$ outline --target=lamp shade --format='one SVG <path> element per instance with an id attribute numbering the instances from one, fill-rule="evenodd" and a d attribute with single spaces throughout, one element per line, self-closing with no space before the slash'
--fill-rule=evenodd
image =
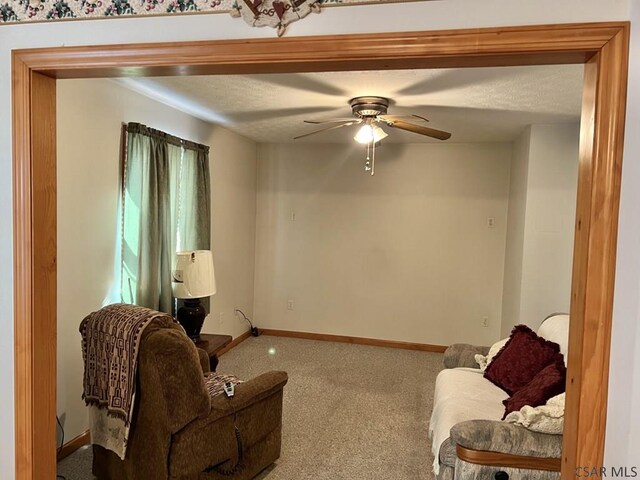
<path id="1" fill-rule="evenodd" d="M 214 271 L 212 251 L 207 250 L 199 250 L 195 251 L 186 251 L 176 253 L 177 259 L 175 268 L 172 274 L 172 279 L 173 293 L 174 297 L 182 299 L 207 297 L 216 294 L 216 285 Z"/>
<path id="2" fill-rule="evenodd" d="M 376 143 L 383 139 L 387 137 L 388 135 L 384 130 L 377 125 L 365 124 L 359 130 L 353 139 L 360 143 L 365 144 L 372 143 L 370 142 Z"/>

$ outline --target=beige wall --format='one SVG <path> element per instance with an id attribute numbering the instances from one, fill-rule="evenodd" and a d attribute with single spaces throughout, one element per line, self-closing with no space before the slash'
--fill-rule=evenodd
<path id="1" fill-rule="evenodd" d="M 609 383 L 605 461 L 605 465 L 619 465 L 638 466 L 640 454 L 640 361 L 640 250 L 637 245 L 640 234 L 640 217 L 638 210 L 640 199 L 640 144 L 640 2 L 632 2 L 631 11 L 630 67 L 629 72 L 625 142 L 624 147 L 625 157 L 622 168 L 622 183 L 618 238 L 618 250 L 616 270 L 614 312 Z"/>
<path id="2" fill-rule="evenodd" d="M 253 232 L 255 221 L 255 145 L 242 137 L 187 115 L 133 92 L 110 80 L 66 80 L 58 82 L 58 385 L 57 410 L 63 421 L 67 441 L 86 430 L 88 426 L 85 408 L 82 399 L 82 361 L 78 325 L 86 314 L 118 299 L 113 293 L 118 218 L 120 130 L 123 122 L 137 121 L 190 140 L 210 145 L 212 192 L 213 239 L 218 291 L 212 302 L 214 311 L 237 304 L 251 310 L 253 299 Z M 230 318 L 221 330 L 236 335 L 247 329 L 240 321 Z M 204 330 L 214 332 L 219 328 L 208 319 Z M 233 216 L 226 210 L 233 204 Z"/>
<path id="3" fill-rule="evenodd" d="M 454 342 L 489 343 L 499 337 L 500 325 L 511 144 L 438 144 L 386 145 L 379 149 L 376 176 L 371 178 L 363 171 L 364 149 L 353 145 L 287 145 L 260 145 L 258 168 L 258 191 L 255 317 L 261 327 L 447 345 Z M 495 228 L 487 228 L 487 218 L 495 217 Z M 481 327 L 483 317 L 489 318 L 489 327 Z M 293 311 L 286 308 L 289 300 L 294 302 Z"/>
<path id="4" fill-rule="evenodd" d="M 579 132 L 577 124 L 562 125 L 532 125 L 516 144 L 511 182 L 510 209 L 514 207 L 514 216 L 509 210 L 509 221 L 515 220 L 509 228 L 505 269 L 505 291 L 502 336 L 507 336 L 514 324 L 523 323 L 536 329 L 548 314 L 556 312 L 569 312 L 572 267 L 575 212 L 577 193 L 578 153 Z M 510 281 L 517 282 L 520 277 L 520 286 L 516 288 Z M 519 255 L 508 253 L 520 251 Z M 521 171 L 524 165 L 526 173 Z"/>
<path id="5" fill-rule="evenodd" d="M 522 269 L 524 249 L 525 216 L 526 212 L 528 165 L 531 128 L 527 127 L 514 143 L 510 174 L 509 196 L 505 261 L 502 312 L 501 337 L 508 336 L 512 327 L 517 324 L 520 317 L 522 278 Z"/>
<path id="6" fill-rule="evenodd" d="M 237 336 L 248 330 L 248 323 L 234 315 L 235 307 L 241 310 L 251 319 L 253 315 L 255 251 L 257 152 L 257 143 L 221 127 L 214 127 L 207 143 L 211 146 L 210 156 L 212 187 L 212 247 L 214 255 L 217 292 L 211 302 L 211 312 L 202 328 L 204 333 L 222 333 Z"/>
<path id="7" fill-rule="evenodd" d="M 556 312 L 569 312 L 570 298 L 577 189 L 579 131 L 577 125 L 532 125 L 531 134 L 525 237 L 525 252 L 523 264 L 521 321 L 534 327 L 538 326 L 548 314 Z"/>

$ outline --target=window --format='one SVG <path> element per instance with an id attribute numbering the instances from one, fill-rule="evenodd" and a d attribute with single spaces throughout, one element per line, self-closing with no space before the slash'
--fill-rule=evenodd
<path id="1" fill-rule="evenodd" d="M 208 154 L 209 147 L 184 140 L 137 123 L 129 123 L 124 127 L 125 139 L 125 151 L 122 173 L 122 206 L 120 277 L 120 299 L 126 303 L 131 303 L 166 312 L 172 312 L 173 302 L 171 287 L 171 272 L 176 252 L 185 250 L 210 249 L 210 180 Z"/>

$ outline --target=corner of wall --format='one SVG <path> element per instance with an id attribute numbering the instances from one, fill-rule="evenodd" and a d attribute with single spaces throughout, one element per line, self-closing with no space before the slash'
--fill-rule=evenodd
<path id="1" fill-rule="evenodd" d="M 253 184 L 253 240 L 252 244 L 253 252 L 252 281 L 251 292 L 252 292 L 251 305 L 251 316 L 255 326 L 256 307 L 255 303 L 256 293 L 256 282 L 257 260 L 258 211 L 258 201 L 259 169 L 259 163 L 261 143 L 254 141 L 253 167 L 255 172 Z"/>
<path id="2" fill-rule="evenodd" d="M 530 148 L 531 125 L 528 125 L 513 143 L 509 188 L 508 218 L 503 281 L 502 315 L 501 322 L 501 338 L 508 336 L 513 326 L 520 322 L 520 300 L 522 284 L 522 270 L 525 230 L 525 221 L 527 202 L 527 185 Z"/>
<path id="3" fill-rule="evenodd" d="M 255 287 L 255 243 L 256 219 L 257 153 L 257 143 L 253 140 L 221 126 L 217 125 L 213 127 L 209 142 L 211 149 L 212 235 L 212 247 L 216 264 L 216 273 L 220 287 L 217 295 L 213 299 L 211 313 L 204 326 L 204 332 L 229 334 L 236 338 L 249 330 L 247 324 L 236 317 L 235 308 L 241 309 L 249 318 L 253 318 Z"/>
<path id="4" fill-rule="evenodd" d="M 272 144 L 264 142 L 256 142 L 256 174 L 255 197 L 255 222 L 254 251 L 254 289 L 253 306 L 254 324 L 257 322 L 263 324 L 265 320 L 261 300 L 263 297 L 263 285 L 261 281 L 264 268 L 264 261 L 263 244 L 261 236 L 261 223 L 264 219 L 263 209 L 265 208 L 264 202 L 267 200 L 261 196 L 261 189 L 268 188 L 269 179 L 265 176 L 269 173 L 265 163 L 269 160 Z"/>
<path id="5" fill-rule="evenodd" d="M 578 151 L 579 135 L 574 123 L 558 125 L 530 125 L 521 134 L 514 145 L 510 183 L 507 241 L 503 295 L 502 335 L 506 336 L 514 324 L 523 323 L 536 328 L 549 313 L 557 311 L 568 311 L 570 300 L 571 268 L 573 257 L 573 244 L 578 165 Z"/>

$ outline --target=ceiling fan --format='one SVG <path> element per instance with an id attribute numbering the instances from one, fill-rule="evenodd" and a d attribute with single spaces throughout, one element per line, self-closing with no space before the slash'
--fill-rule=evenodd
<path id="1" fill-rule="evenodd" d="M 365 169 L 372 177 L 375 173 L 375 154 L 376 144 L 389 135 L 378 125 L 380 124 L 441 140 L 446 140 L 451 137 L 451 133 L 412 123 L 418 121 L 428 123 L 428 119 L 418 115 L 401 116 L 387 114 L 389 103 L 389 98 L 373 96 L 362 96 L 351 99 L 350 104 L 354 118 L 339 118 L 323 120 L 305 120 L 305 123 L 318 124 L 330 124 L 324 128 L 294 137 L 295 140 L 319 133 L 354 125 L 362 125 L 354 137 L 355 141 L 367 145 Z"/>
<path id="2" fill-rule="evenodd" d="M 365 144 L 378 142 L 389 135 L 380 127 L 380 124 L 441 140 L 446 140 L 451 137 L 451 133 L 412 123 L 417 121 L 428 122 L 427 118 L 417 115 L 391 115 L 387 114 L 390 99 L 374 96 L 362 96 L 351 99 L 350 104 L 354 118 L 339 118 L 323 120 L 305 120 L 305 123 L 316 124 L 331 124 L 327 127 L 294 137 L 294 140 L 310 136 L 319 133 L 354 125 L 363 125 L 354 138 L 358 142 Z"/>

